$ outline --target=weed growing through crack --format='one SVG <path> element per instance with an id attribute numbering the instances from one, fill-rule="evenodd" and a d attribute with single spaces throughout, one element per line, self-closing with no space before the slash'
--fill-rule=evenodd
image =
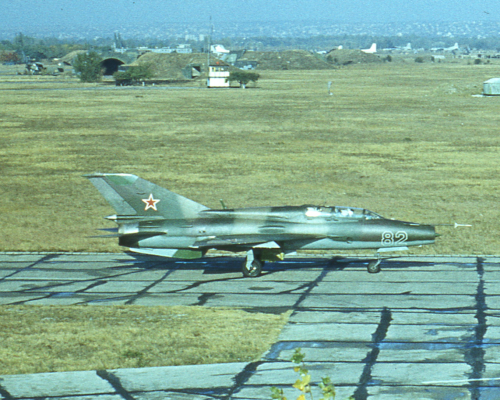
<path id="1" fill-rule="evenodd" d="M 306 400 L 306 395 L 309 394 L 310 399 L 314 400 L 313 394 L 311 388 L 311 376 L 308 369 L 306 367 L 304 362 L 305 354 L 301 350 L 301 348 L 297 348 L 292 356 L 291 361 L 297 365 L 293 367 L 294 371 L 300 375 L 300 377 L 293 385 L 293 387 L 302 393 L 297 398 L 297 400 Z M 318 400 L 334 400 L 336 395 L 335 388 L 329 377 L 322 377 L 318 386 L 321 391 L 322 397 Z M 287 399 L 282 388 L 272 387 L 271 390 L 273 400 L 287 400 Z M 352 396 L 348 399 L 351 400 Z"/>

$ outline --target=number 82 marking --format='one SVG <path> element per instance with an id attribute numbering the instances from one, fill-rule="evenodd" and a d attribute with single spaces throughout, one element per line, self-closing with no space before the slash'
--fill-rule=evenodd
<path id="1" fill-rule="evenodd" d="M 395 233 L 394 233 L 390 231 L 387 231 L 382 233 L 382 235 L 381 242 L 383 246 L 391 246 L 401 244 L 407 241 L 408 239 L 408 235 L 406 231 L 399 231 Z"/>

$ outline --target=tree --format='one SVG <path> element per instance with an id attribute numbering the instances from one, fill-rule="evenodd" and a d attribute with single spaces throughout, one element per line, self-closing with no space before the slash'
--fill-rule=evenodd
<path id="1" fill-rule="evenodd" d="M 245 89 L 247 84 L 251 81 L 256 83 L 260 76 L 258 73 L 239 70 L 237 71 L 232 71 L 228 79 L 230 83 L 231 82 L 235 81 L 239 82 L 241 88 Z"/>
<path id="2" fill-rule="evenodd" d="M 80 54 L 74 59 L 73 66 L 74 70 L 78 73 L 82 82 L 97 82 L 101 81 L 103 75 L 102 58 L 95 52 L 91 51 L 89 52 Z"/>
<path id="3" fill-rule="evenodd" d="M 5 52 L 0 54 L 0 62 L 6 63 L 10 63 L 17 64 L 21 63 L 21 58 L 18 53 L 14 52 Z"/>

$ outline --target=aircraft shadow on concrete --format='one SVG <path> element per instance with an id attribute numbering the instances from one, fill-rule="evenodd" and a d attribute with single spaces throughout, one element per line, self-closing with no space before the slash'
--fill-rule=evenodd
<path id="1" fill-rule="evenodd" d="M 138 254 L 139 253 L 126 253 L 135 260 L 128 261 L 137 268 L 160 270 L 169 270 L 173 271 L 182 269 L 187 270 L 203 270 L 203 274 L 212 274 L 216 275 L 220 274 L 237 273 L 241 272 L 244 257 L 210 257 L 192 260 L 169 259 L 169 258 Z M 369 260 L 336 256 L 331 258 L 288 258 L 283 261 L 265 263 L 262 273 L 266 275 L 284 271 L 297 270 L 304 270 L 314 268 L 319 268 L 331 271 L 342 271 L 347 268 L 365 270 Z M 417 267 L 425 267 L 435 265 L 431 262 L 418 262 L 400 261 L 397 259 L 385 259 L 382 264 L 382 270 L 387 269 L 398 269 L 405 270 L 408 266 Z"/>

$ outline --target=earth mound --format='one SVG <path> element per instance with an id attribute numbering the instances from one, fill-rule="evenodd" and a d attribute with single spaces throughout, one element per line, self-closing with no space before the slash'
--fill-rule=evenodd
<path id="1" fill-rule="evenodd" d="M 360 50 L 346 49 L 339 49 L 330 51 L 327 55 L 326 60 L 330 63 L 337 65 L 345 65 L 363 63 L 382 63 L 383 61 L 380 57 L 374 54 L 364 52 Z"/>
<path id="2" fill-rule="evenodd" d="M 257 61 L 258 63 L 256 70 L 311 70 L 330 69 L 334 68 L 332 65 L 322 59 L 321 56 L 316 55 L 304 50 L 286 50 L 288 51 L 276 52 L 260 52 L 248 51 L 237 61 Z"/>
<path id="3" fill-rule="evenodd" d="M 170 79 L 182 80 L 187 78 L 183 73 L 183 69 L 190 65 L 199 67 L 200 76 L 206 76 L 207 53 L 198 53 L 182 54 L 174 53 L 164 54 L 148 52 L 144 54 L 136 61 L 129 65 L 143 65 L 148 64 L 152 66 L 155 76 L 160 77 L 167 77 Z M 217 63 L 222 65 L 226 65 L 225 63 L 211 56 L 210 61 L 211 65 Z"/>

